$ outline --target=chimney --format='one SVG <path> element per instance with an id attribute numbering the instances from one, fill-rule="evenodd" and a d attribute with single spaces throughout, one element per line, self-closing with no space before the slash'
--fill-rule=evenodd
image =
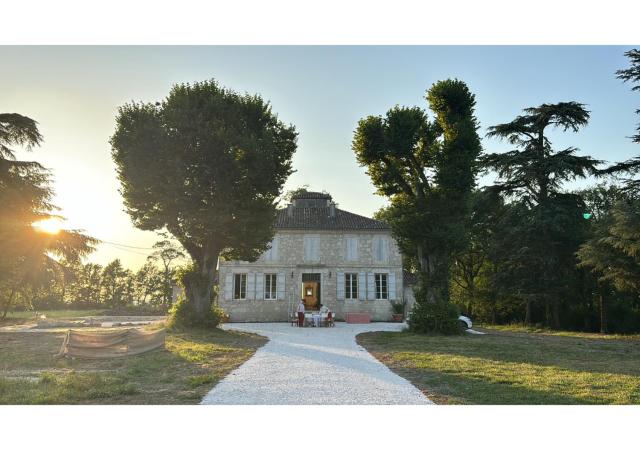
<path id="1" fill-rule="evenodd" d="M 292 217 L 293 215 L 293 206 L 294 205 L 291 204 L 287 205 L 287 215 L 288 217 Z"/>
<path id="2" fill-rule="evenodd" d="M 331 202 L 330 204 L 329 202 L 329 217 L 335 217 L 335 203 Z"/>

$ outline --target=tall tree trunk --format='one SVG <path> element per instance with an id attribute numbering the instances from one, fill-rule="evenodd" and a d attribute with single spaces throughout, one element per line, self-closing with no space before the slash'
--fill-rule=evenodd
<path id="1" fill-rule="evenodd" d="M 5 319 L 12 304 L 16 293 L 16 288 L 14 287 L 11 292 L 9 299 L 6 300 L 3 306 L 3 312 L 2 319 Z"/>
<path id="2" fill-rule="evenodd" d="M 448 292 L 449 286 L 448 266 L 444 257 L 434 254 L 426 255 L 421 246 L 419 246 L 417 251 L 422 273 L 426 275 L 427 284 L 426 287 L 426 300 L 433 303 L 443 301 L 447 301 L 449 298 Z"/>
<path id="3" fill-rule="evenodd" d="M 557 299 L 553 302 L 552 309 L 552 327 L 555 329 L 560 329 L 560 307 L 559 300 Z"/>
<path id="4" fill-rule="evenodd" d="M 549 298 L 545 295 L 545 325 L 549 327 L 551 327 L 552 322 L 550 308 Z"/>
<path id="5" fill-rule="evenodd" d="M 213 288 L 213 282 L 220 250 L 215 244 L 209 243 L 202 249 L 201 257 L 196 262 L 196 270 L 185 279 L 185 293 L 188 300 L 191 304 L 196 314 L 201 317 L 205 316 L 211 305 L 211 296 Z"/>
<path id="6" fill-rule="evenodd" d="M 605 334 L 608 332 L 607 327 L 607 307 L 605 299 L 603 294 L 601 293 L 599 294 L 600 314 L 600 333 Z"/>
<path id="7" fill-rule="evenodd" d="M 526 325 L 530 325 L 532 324 L 531 307 L 531 298 L 527 296 L 526 303 L 525 314 L 525 318 L 524 320 Z"/>

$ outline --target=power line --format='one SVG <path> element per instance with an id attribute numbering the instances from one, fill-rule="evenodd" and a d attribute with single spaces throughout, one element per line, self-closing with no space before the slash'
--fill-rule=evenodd
<path id="1" fill-rule="evenodd" d="M 115 246 L 113 246 L 114 249 L 130 253 L 143 256 L 149 256 L 149 254 L 144 253 L 135 251 L 133 250 L 122 248 Z"/>
<path id="2" fill-rule="evenodd" d="M 112 245 L 134 249 L 145 250 L 156 250 L 152 247 L 140 247 L 123 244 L 102 240 L 100 240 L 100 243 L 108 244 Z"/>

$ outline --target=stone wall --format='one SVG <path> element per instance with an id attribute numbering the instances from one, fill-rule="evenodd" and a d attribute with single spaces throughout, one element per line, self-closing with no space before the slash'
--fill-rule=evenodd
<path id="1" fill-rule="evenodd" d="M 302 273 L 321 274 L 320 302 L 335 312 L 337 320 L 343 320 L 347 312 L 370 312 L 374 321 L 385 321 L 391 318 L 390 301 L 403 299 L 402 270 L 402 259 L 396 244 L 389 232 L 367 232 L 351 233 L 316 231 L 310 232 L 286 230 L 278 232 L 270 257 L 264 255 L 254 263 L 239 261 L 221 261 L 219 269 L 220 291 L 219 305 L 230 315 L 230 320 L 235 322 L 268 321 L 287 321 L 302 296 Z M 371 280 L 375 273 L 387 273 L 389 285 L 389 299 L 372 299 Z M 358 273 L 359 299 L 344 299 L 344 288 L 337 278 L 344 279 L 344 273 Z M 304 236 L 319 236 L 319 252 L 317 261 L 304 261 Z M 277 300 L 263 300 L 264 274 L 277 274 L 278 284 Z M 233 275 L 237 273 L 247 273 L 247 299 L 233 299 Z M 376 261 L 373 240 L 383 236 L 388 243 L 387 261 Z M 358 237 L 358 258 L 353 261 L 346 261 L 346 237 Z"/>

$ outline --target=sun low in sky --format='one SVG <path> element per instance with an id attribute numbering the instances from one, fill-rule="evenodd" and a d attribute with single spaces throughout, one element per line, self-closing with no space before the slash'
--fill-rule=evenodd
<path id="1" fill-rule="evenodd" d="M 64 221 L 62 219 L 55 217 L 50 218 L 41 220 L 33 223 L 32 226 L 38 231 L 54 235 L 59 233 L 63 229 L 64 225 Z"/>

